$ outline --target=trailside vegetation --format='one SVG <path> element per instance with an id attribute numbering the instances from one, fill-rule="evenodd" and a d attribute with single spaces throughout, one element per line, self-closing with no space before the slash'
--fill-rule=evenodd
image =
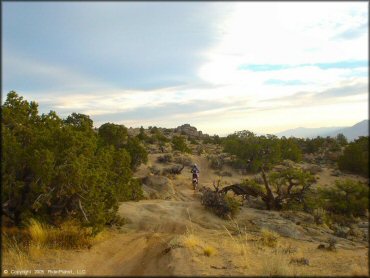
<path id="1" fill-rule="evenodd" d="M 369 195 L 369 189 L 368 185 L 357 181 L 348 179 L 341 181 L 336 181 L 334 187 L 326 187 L 319 190 L 317 196 L 316 204 L 319 205 L 327 211 L 334 214 L 338 214 L 357 217 L 366 216 L 368 208 L 369 202 L 368 193 Z"/>
<path id="2" fill-rule="evenodd" d="M 191 153 L 191 151 L 188 147 L 186 143 L 186 140 L 181 136 L 174 136 L 172 139 L 172 145 L 174 150 L 177 150 L 183 153 Z"/>
<path id="3" fill-rule="evenodd" d="M 367 177 L 369 176 L 369 137 L 361 137 L 354 141 L 350 143 L 344 151 L 343 155 L 339 157 L 338 162 L 338 166 L 340 170 L 349 172 Z"/>
<path id="4" fill-rule="evenodd" d="M 235 184 L 225 187 L 218 192 L 226 194 L 229 191 L 233 191 L 236 195 L 241 195 L 246 199 L 248 196 L 261 198 L 268 210 L 277 210 L 288 209 L 294 207 L 301 210 L 307 210 L 308 205 L 307 202 L 307 197 L 315 180 L 314 176 L 308 172 L 300 169 L 291 168 L 287 168 L 279 172 L 272 172 L 267 175 L 262 168 L 262 181 L 260 182 L 253 180 L 246 180 L 239 184 Z"/>
<path id="5" fill-rule="evenodd" d="M 257 136 L 253 133 L 249 131 L 239 131 L 223 139 L 223 143 L 224 151 L 238 157 L 232 163 L 235 168 L 248 170 L 248 172 L 255 173 L 261 171 L 262 167 L 269 170 L 272 166 L 285 159 L 289 159 L 297 162 L 302 159 L 302 152 L 293 138 L 285 139 L 287 138 L 280 139 L 276 136 L 272 135 L 261 136 Z"/>
<path id="6" fill-rule="evenodd" d="M 65 119 L 60 118 L 54 111 L 40 115 L 38 109 L 38 104 L 34 101 L 29 102 L 12 90 L 1 107 L 2 111 L 2 207 L 3 213 L 18 226 L 26 225 L 31 218 L 55 225 L 67 219 L 74 219 L 85 226 L 92 227 L 94 232 L 98 232 L 106 224 L 115 220 L 119 201 L 140 199 L 142 195 L 141 184 L 132 178 L 132 172 L 139 164 L 147 162 L 147 154 L 138 139 L 129 137 L 125 126 L 108 123 L 101 126 L 96 133 L 93 127 L 93 122 L 88 115 L 73 113 Z"/>

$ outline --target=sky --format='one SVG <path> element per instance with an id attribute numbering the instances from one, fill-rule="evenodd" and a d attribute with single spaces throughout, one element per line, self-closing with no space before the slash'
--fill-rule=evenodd
<path id="1" fill-rule="evenodd" d="M 89 115 L 97 128 L 107 121 L 129 127 L 152 126 L 172 128 L 188 123 L 209 134 L 226 135 L 243 129 L 259 133 L 276 133 L 290 128 L 309 127 L 349 126 L 368 118 L 368 2 L 2 2 L 2 102 L 9 91 L 14 90 L 26 99 L 38 102 L 40 113 L 48 113 L 51 109 L 64 118 L 74 112 Z"/>

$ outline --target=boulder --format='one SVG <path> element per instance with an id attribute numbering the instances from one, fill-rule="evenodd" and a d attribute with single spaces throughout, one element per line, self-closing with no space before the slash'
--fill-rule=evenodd
<path id="1" fill-rule="evenodd" d="M 287 160 L 283 160 L 282 163 L 282 165 L 289 168 L 294 167 L 295 163 L 291 160 L 285 159 Z"/>
<path id="2" fill-rule="evenodd" d="M 189 124 L 185 124 L 181 126 L 178 126 L 175 130 L 175 132 L 183 134 L 189 136 L 191 138 L 201 138 L 203 134 L 202 133 L 201 131 L 197 131 L 197 128 L 194 127 Z"/>
<path id="3" fill-rule="evenodd" d="M 334 234 L 339 237 L 343 238 L 347 238 L 348 235 L 350 231 L 350 228 L 348 227 L 342 226 L 335 224 L 333 226 L 335 232 Z"/>
<path id="4" fill-rule="evenodd" d="M 305 166 L 303 169 L 309 172 L 313 175 L 315 175 L 323 170 L 322 169 L 321 167 L 317 165 L 311 164 L 312 165 Z"/>
<path id="5" fill-rule="evenodd" d="M 284 171 L 284 169 L 285 171 L 287 167 L 283 165 L 277 165 L 273 167 L 273 171 L 280 172 Z"/>
<path id="6" fill-rule="evenodd" d="M 333 170 L 331 173 L 332 177 L 333 176 L 339 177 L 341 175 L 341 171 L 339 170 Z"/>

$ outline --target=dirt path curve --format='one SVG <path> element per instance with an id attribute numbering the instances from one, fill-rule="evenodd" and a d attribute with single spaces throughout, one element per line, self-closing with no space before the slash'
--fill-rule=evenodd
<path id="1" fill-rule="evenodd" d="M 67 259 L 58 267 L 73 270 L 82 269 L 86 270 L 87 275 L 143 276 L 141 275 L 154 276 L 161 276 L 174 275 L 174 269 L 179 267 L 173 264 L 173 259 L 166 250 L 171 239 L 177 235 L 185 233 L 188 227 L 199 224 L 206 223 L 204 228 L 214 227 L 207 218 L 214 218 L 211 214 L 205 213 L 201 206 L 197 196 L 191 188 L 191 185 L 186 182 L 189 177 L 184 173 L 182 177 L 178 177 L 176 192 L 182 197 L 181 200 L 144 200 L 137 202 L 125 202 L 121 204 L 118 213 L 125 218 L 127 222 L 123 227 L 122 231 L 113 233 L 111 237 L 95 245 L 89 250 L 69 252 Z M 181 258 L 184 262 L 182 269 L 187 268 L 186 264 L 187 258 Z"/>
<path id="2" fill-rule="evenodd" d="M 157 275 L 164 276 L 185 273 L 189 275 L 198 273 L 191 268 L 189 262 L 190 258 L 183 253 L 177 252 L 166 252 L 169 243 L 175 236 L 183 234 L 189 229 L 195 228 L 208 234 L 216 230 L 223 229 L 223 221 L 204 209 L 201 205 L 199 199 L 199 193 L 195 193 L 192 189 L 190 172 L 185 171 L 172 181 L 175 187 L 176 195 L 174 200 L 164 200 L 160 199 L 150 200 L 142 200 L 138 202 L 125 202 L 121 204 L 118 213 L 128 221 L 121 231 L 113 233 L 111 237 L 95 245 L 89 250 L 69 252 L 64 263 L 58 267 L 69 269 L 84 269 L 88 275 L 140 276 L 144 275 L 153 276 Z M 198 164 L 201 170 L 201 185 L 211 186 L 214 176 L 209 168 L 207 158 L 195 156 L 193 161 Z"/>
<path id="3" fill-rule="evenodd" d="M 170 258 L 166 254 L 167 242 L 171 239 L 171 235 L 167 234 L 144 233 L 124 232 L 126 233 L 116 234 L 111 238 L 92 247 L 91 250 L 86 250 L 72 254 L 64 264 L 58 267 L 62 269 L 85 270 L 87 275 L 108 275 L 123 276 L 158 275 L 162 276 L 167 275 L 173 275 L 169 266 Z"/>

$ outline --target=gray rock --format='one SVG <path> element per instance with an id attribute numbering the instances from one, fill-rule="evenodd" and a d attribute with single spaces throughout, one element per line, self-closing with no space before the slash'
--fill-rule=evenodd
<path id="1" fill-rule="evenodd" d="M 341 173 L 339 170 L 335 170 L 331 172 L 331 175 L 334 176 L 338 177 L 342 174 Z"/>
<path id="2" fill-rule="evenodd" d="M 321 167 L 317 165 L 312 164 L 310 165 L 309 165 L 303 168 L 305 170 L 309 172 L 314 175 L 315 175 L 323 170 L 322 169 Z"/>
<path id="3" fill-rule="evenodd" d="M 291 258 L 290 264 L 305 265 L 309 265 L 309 260 L 306 258 L 293 258 L 292 260 Z"/>
<path id="4" fill-rule="evenodd" d="M 253 222 L 255 224 L 261 228 L 264 228 L 275 232 L 282 236 L 297 239 L 305 239 L 304 230 L 299 226 L 298 226 L 291 222 L 275 220 L 268 219 L 267 221 L 259 221 L 255 219 Z"/>
<path id="5" fill-rule="evenodd" d="M 361 228 L 368 228 L 369 227 L 369 223 L 367 222 L 360 222 L 359 224 L 358 222 L 358 227 Z"/>
<path id="6" fill-rule="evenodd" d="M 288 168 L 293 167 L 294 167 L 295 163 L 292 161 L 287 159 L 282 161 L 282 165 L 286 166 L 284 167 L 290 167 Z"/>
<path id="7" fill-rule="evenodd" d="M 339 237 L 343 238 L 347 238 L 348 234 L 350 230 L 350 228 L 348 227 L 336 225 L 333 225 L 334 230 L 334 234 Z"/>
<path id="8" fill-rule="evenodd" d="M 181 126 L 178 126 L 175 130 L 175 132 L 187 135 L 188 136 L 191 138 L 201 138 L 203 134 L 202 133 L 201 131 L 197 131 L 197 128 L 194 127 L 189 124 L 185 124 Z"/>

